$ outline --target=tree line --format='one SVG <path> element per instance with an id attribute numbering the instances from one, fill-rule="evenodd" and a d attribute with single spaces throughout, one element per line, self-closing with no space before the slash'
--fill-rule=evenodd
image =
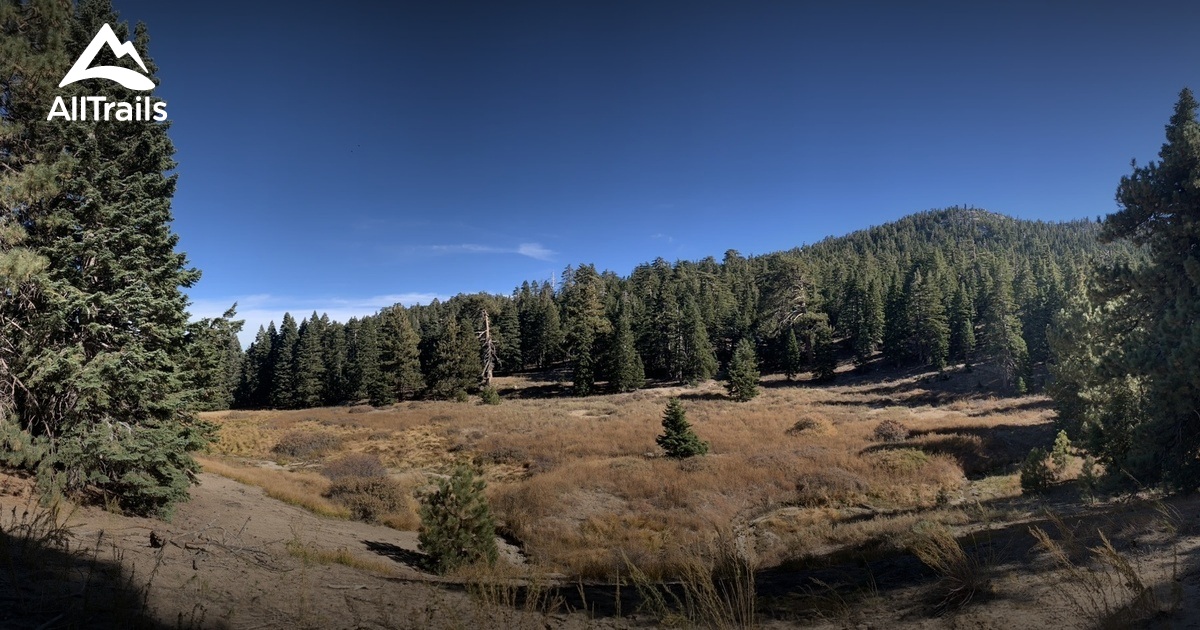
<path id="1" fill-rule="evenodd" d="M 695 383 L 727 372 L 739 344 L 748 345 L 753 360 L 766 371 L 795 376 L 809 371 L 819 380 L 832 379 L 839 362 L 852 361 L 864 370 L 878 364 L 934 367 L 986 361 L 997 365 L 1008 384 L 1019 391 L 1041 387 L 1050 351 L 1047 328 L 1092 264 L 1138 260 L 1140 251 L 1127 243 L 1099 244 L 1100 224 L 1086 220 L 1064 223 L 1027 222 L 972 208 L 953 208 L 915 214 L 895 222 L 787 251 L 752 257 L 730 250 L 719 260 L 648 262 L 624 277 L 586 264 L 566 268 L 559 282 L 524 283 L 508 295 L 466 294 L 420 306 L 395 306 L 341 324 L 315 312 L 299 321 L 290 314 L 260 330 L 244 354 L 237 345 L 234 314 L 197 323 L 208 339 L 211 389 L 205 407 L 298 408 L 366 400 L 375 405 L 416 398 L 460 398 L 488 386 L 482 366 L 490 361 L 498 374 L 557 367 L 575 395 L 635 390 L 649 383 Z"/>

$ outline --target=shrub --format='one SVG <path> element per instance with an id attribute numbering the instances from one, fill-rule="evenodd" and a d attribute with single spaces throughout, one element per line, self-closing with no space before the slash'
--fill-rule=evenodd
<path id="1" fill-rule="evenodd" d="M 297 431 L 289 432 L 282 436 L 273 448 L 272 452 L 286 457 L 302 459 L 318 457 L 340 446 L 342 441 L 338 436 L 327 432 L 319 431 Z"/>
<path id="2" fill-rule="evenodd" d="M 787 435 L 798 435 L 804 433 L 826 433 L 832 429 L 832 425 L 828 419 L 818 414 L 808 414 L 796 421 L 793 426 L 786 430 Z"/>
<path id="3" fill-rule="evenodd" d="M 401 486 L 393 480 L 385 477 L 344 477 L 333 482 L 326 494 L 327 497 L 349 508 L 352 518 L 371 523 L 377 523 L 387 514 L 398 511 L 404 505 L 405 495 Z"/>
<path id="4" fill-rule="evenodd" d="M 331 480 L 336 481 L 349 477 L 380 478 L 387 477 L 387 470 L 377 455 L 366 453 L 350 453 L 326 464 L 323 468 L 322 473 Z"/>
<path id="5" fill-rule="evenodd" d="M 879 423 L 875 428 L 873 434 L 875 439 L 884 442 L 898 442 L 903 441 L 909 437 L 910 431 L 906 426 L 898 421 L 890 419 L 886 419 Z"/>
<path id="6" fill-rule="evenodd" d="M 452 400 L 456 402 L 464 403 L 469 401 L 470 397 L 467 391 L 463 389 L 458 389 L 453 392 L 452 396 Z"/>
<path id="7" fill-rule="evenodd" d="M 484 494 L 485 482 L 477 477 L 470 467 L 459 465 L 450 477 L 439 481 L 435 490 L 422 498 L 420 509 L 419 549 L 430 556 L 433 568 L 439 573 L 445 573 L 458 567 L 479 562 L 494 564 L 498 556 L 495 538 L 495 524 Z"/>
<path id="8" fill-rule="evenodd" d="M 481 404 L 492 405 L 499 405 L 501 402 L 501 398 L 497 390 L 491 386 L 483 388 L 480 392 Z"/>
<path id="9" fill-rule="evenodd" d="M 686 419 L 686 415 L 679 398 L 671 398 L 664 412 L 662 423 L 664 431 L 656 440 L 657 444 L 665 450 L 668 457 L 681 459 L 706 454 L 709 447 L 708 443 L 701 440 L 694 432 Z"/>
<path id="10" fill-rule="evenodd" d="M 1047 462 L 1047 452 L 1041 448 L 1033 448 L 1020 468 L 1020 485 L 1025 492 L 1041 492 L 1048 488 L 1054 479 L 1054 475 Z"/>
<path id="11" fill-rule="evenodd" d="M 1099 484 L 1099 476 L 1096 467 L 1095 459 L 1091 455 L 1087 455 L 1083 462 L 1080 474 L 1077 481 L 1082 495 L 1092 501 L 1096 496 Z"/>

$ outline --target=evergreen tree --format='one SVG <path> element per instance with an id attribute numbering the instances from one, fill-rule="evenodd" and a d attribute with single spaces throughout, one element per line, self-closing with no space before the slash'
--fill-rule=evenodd
<path id="1" fill-rule="evenodd" d="M 908 284 L 907 316 L 908 320 L 907 331 L 911 334 L 907 344 L 911 349 L 906 353 L 924 365 L 930 365 L 939 370 L 945 367 L 949 346 L 949 335 L 950 331 L 942 298 L 936 278 L 933 274 L 924 275 L 919 267 L 911 274 Z"/>
<path id="2" fill-rule="evenodd" d="M 1122 178 L 1116 194 L 1120 210 L 1108 216 L 1103 225 L 1106 240 L 1127 239 L 1149 251 L 1149 262 L 1141 266 L 1122 265 L 1104 274 L 1102 288 L 1114 319 L 1137 323 L 1123 339 L 1119 351 L 1112 354 L 1111 373 L 1127 375 L 1144 394 L 1130 417 L 1132 444 L 1120 463 L 1143 482 L 1161 480 L 1190 490 L 1200 485 L 1200 413 L 1196 412 L 1200 394 L 1200 123 L 1197 119 L 1197 103 L 1190 89 L 1182 90 L 1166 129 L 1166 140 L 1159 153 L 1159 160 L 1140 167 L 1135 164 L 1132 173 Z"/>
<path id="3" fill-rule="evenodd" d="M 837 347 L 833 337 L 833 331 L 827 322 L 822 322 L 815 328 L 814 337 L 814 351 L 813 374 L 815 379 L 819 381 L 831 381 L 835 376 L 837 365 Z"/>
<path id="4" fill-rule="evenodd" d="M 682 323 L 684 331 L 683 344 L 683 362 L 681 368 L 681 379 L 685 382 L 697 382 L 707 380 L 716 374 L 718 367 L 717 360 L 698 306 L 693 298 L 687 297 L 684 303 L 685 318 Z"/>
<path id="5" fill-rule="evenodd" d="M 219 318 L 206 318 L 188 325 L 182 356 L 179 360 L 180 371 L 184 376 L 186 390 L 190 392 L 190 407 L 199 411 L 222 410 L 232 406 L 242 369 L 243 354 L 237 336 L 245 321 L 232 319 L 236 313 L 236 304 Z"/>
<path id="6" fill-rule="evenodd" d="M 803 369 L 804 359 L 797 341 L 794 328 L 789 327 L 785 336 L 784 365 L 784 372 L 788 380 L 793 380 L 795 376 Z"/>
<path id="7" fill-rule="evenodd" d="M 123 42 L 132 35 L 105 0 L 84 0 L 79 3 L 5 3 L 0 6 L 0 118 L 4 131 L 0 136 L 0 256 L 4 257 L 0 277 L 7 286 L 0 294 L 0 376 L 6 384 L 0 397 L 27 436 L 48 446 L 39 467 L 39 481 L 71 491 L 98 489 L 132 512 L 167 514 L 175 502 L 184 500 L 197 468 L 189 453 L 207 443 L 210 428 L 190 413 L 179 361 L 187 327 L 186 297 L 180 289 L 192 286 L 200 275 L 176 249 L 178 238 L 171 230 L 171 203 L 175 188 L 173 149 L 166 122 L 47 121 L 46 109 L 55 97 L 102 96 L 113 102 L 144 96 L 113 82 L 90 81 L 57 87 L 62 72 L 107 22 Z M 136 27 L 131 41 L 152 78 L 157 72 L 144 26 Z M 95 63 L 117 63 L 106 49 Z"/>
<path id="8" fill-rule="evenodd" d="M 969 362 L 975 347 L 974 316 L 974 309 L 970 298 L 970 294 L 962 283 L 960 283 L 952 298 L 949 322 L 949 357 L 954 360 Z"/>
<path id="9" fill-rule="evenodd" d="M 325 379 L 322 396 L 325 405 L 340 404 L 350 398 L 349 375 L 349 352 L 347 342 L 346 326 L 340 322 L 328 321 L 327 317 L 322 315 L 323 322 L 322 359 L 324 366 Z"/>
<path id="10" fill-rule="evenodd" d="M 295 369 L 295 357 L 299 341 L 299 330 L 295 320 L 290 313 L 285 313 L 277 337 L 272 343 L 273 354 L 271 361 L 273 368 L 273 379 L 270 392 L 270 403 L 272 407 L 279 409 L 291 409 L 297 407 Z"/>
<path id="11" fill-rule="evenodd" d="M 429 371 L 429 390 L 436 397 L 449 398 L 461 395 L 475 388 L 479 381 L 482 368 L 480 361 L 479 344 L 471 333 L 463 330 L 456 317 L 449 317 L 435 341 L 433 358 Z"/>
<path id="12" fill-rule="evenodd" d="M 656 442 L 666 453 L 668 457 L 682 459 L 705 454 L 710 450 L 708 443 L 699 439 L 686 418 L 685 410 L 678 398 L 670 398 L 662 419 L 663 433 L 656 438 Z"/>
<path id="13" fill-rule="evenodd" d="M 611 323 L 605 315 L 604 286 L 600 277 L 591 265 L 584 265 L 572 272 L 569 268 L 564 275 L 564 306 L 567 334 L 567 350 L 573 364 L 573 390 L 576 395 L 585 396 L 593 392 L 597 368 L 597 352 L 596 343 L 600 336 L 611 332 Z"/>
<path id="14" fill-rule="evenodd" d="M 369 317 L 363 319 L 358 329 L 353 349 L 353 364 L 356 370 L 358 383 L 361 389 L 358 397 L 366 397 L 371 405 L 384 405 L 394 403 L 393 392 L 382 371 L 379 344 L 379 330 L 377 318 Z"/>
<path id="15" fill-rule="evenodd" d="M 421 522 L 418 534 L 419 549 L 431 558 L 434 570 L 443 574 L 461 566 L 482 562 L 490 565 L 496 563 L 498 552 L 495 537 L 495 524 L 485 497 L 485 482 L 466 465 L 459 465 L 449 477 L 438 481 L 436 489 L 422 500 L 419 512 Z"/>
<path id="16" fill-rule="evenodd" d="M 985 309 L 982 315 L 982 351 L 984 355 L 994 361 L 1006 383 L 1011 384 L 1024 375 L 1027 356 L 1026 346 L 1022 335 L 1012 291 L 1012 278 L 1010 268 L 1003 259 L 996 259 L 993 264 L 990 288 Z"/>
<path id="17" fill-rule="evenodd" d="M 614 389 L 619 392 L 633 391 L 642 387 L 645 381 L 643 364 L 635 346 L 635 342 L 631 322 L 632 317 L 626 300 L 622 300 L 622 306 L 618 317 L 611 361 L 611 367 L 609 379 Z"/>
<path id="18" fill-rule="evenodd" d="M 302 323 L 300 327 L 293 369 L 295 385 L 294 404 L 299 407 L 317 407 L 323 403 L 326 379 L 325 364 L 322 354 L 324 331 L 323 325 L 316 312 L 313 312 L 310 318 Z"/>
<path id="19" fill-rule="evenodd" d="M 413 397 L 426 387 L 421 370 L 419 344 L 420 338 L 413 326 L 408 314 L 402 306 L 398 305 L 384 310 L 379 314 L 381 368 L 384 380 L 388 383 L 393 396 L 401 399 Z"/>
<path id="20" fill-rule="evenodd" d="M 728 369 L 726 388 L 730 396 L 735 400 L 741 402 L 747 401 L 758 395 L 758 381 L 760 376 L 756 352 L 752 343 L 749 339 L 742 339 L 737 345 Z"/>

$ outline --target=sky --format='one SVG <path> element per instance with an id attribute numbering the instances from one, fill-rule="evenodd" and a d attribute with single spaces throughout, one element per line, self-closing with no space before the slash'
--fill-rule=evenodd
<path id="1" fill-rule="evenodd" d="M 587 263 L 625 275 L 642 261 L 722 257 L 727 249 L 755 255 L 795 247 L 934 208 L 966 204 L 1026 219 L 1070 220 L 1113 212 L 1115 188 L 1132 161 L 1154 160 L 1180 88 L 1200 89 L 1200 2 L 868 2 L 599 0 L 592 2 L 270 2 L 113 0 L 123 20 L 147 23 L 160 84 L 154 95 L 167 101 L 180 178 L 173 206 L 180 247 L 204 276 L 189 292 L 193 316 L 217 316 L 236 301 L 247 341 L 261 323 L 316 310 L 342 321 L 396 303 L 422 303 L 464 292 L 509 293 L 524 280 L 554 280 L 566 266 Z"/>

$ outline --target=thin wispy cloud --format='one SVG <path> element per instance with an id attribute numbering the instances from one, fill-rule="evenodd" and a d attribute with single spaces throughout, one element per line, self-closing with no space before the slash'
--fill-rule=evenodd
<path id="1" fill-rule="evenodd" d="M 236 319 L 246 320 L 239 339 L 245 347 L 253 340 L 260 326 L 266 327 L 272 321 L 278 327 L 285 313 L 290 313 L 298 320 L 309 317 L 313 312 L 328 315 L 331 320 L 345 322 L 351 318 L 371 315 L 383 308 L 399 304 L 410 306 L 416 304 L 427 304 L 434 299 L 446 300 L 448 296 L 429 293 L 404 293 L 362 297 L 303 298 L 258 294 L 215 299 L 211 298 L 193 300 L 189 310 L 193 319 L 220 317 L 233 303 L 237 303 Z"/>
<path id="2" fill-rule="evenodd" d="M 434 252 L 448 254 L 515 254 L 543 261 L 552 261 L 557 253 L 537 243 L 521 243 L 516 248 L 511 248 L 474 244 L 436 245 L 428 246 L 427 249 Z"/>

